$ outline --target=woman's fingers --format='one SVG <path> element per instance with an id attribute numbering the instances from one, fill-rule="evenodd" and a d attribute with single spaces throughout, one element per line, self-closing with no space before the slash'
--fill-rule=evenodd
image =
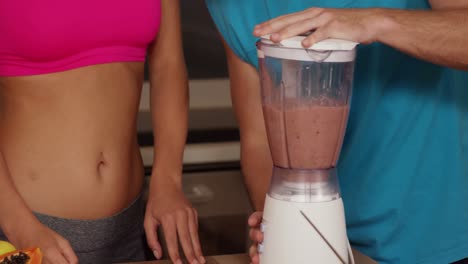
<path id="1" fill-rule="evenodd" d="M 69 264 L 68 260 L 66 258 L 58 248 L 51 248 L 44 250 L 44 263 L 47 264 Z"/>
<path id="2" fill-rule="evenodd" d="M 189 218 L 188 220 L 189 226 L 189 230 L 191 238 L 194 251 L 194 252 L 200 263 L 206 263 L 206 261 L 203 255 L 199 239 L 198 230 L 198 214 L 197 212 L 194 208 L 190 208 L 188 214 Z"/>
<path id="3" fill-rule="evenodd" d="M 162 255 L 162 249 L 157 236 L 158 223 L 151 218 L 146 216 L 145 220 L 144 225 L 145 232 L 148 245 L 152 251 L 156 259 L 161 259 Z"/>
<path id="4" fill-rule="evenodd" d="M 182 260 L 181 260 L 178 248 L 178 244 L 177 231 L 176 220 L 174 216 L 170 215 L 166 216 L 164 216 L 161 222 L 163 227 L 164 234 L 166 241 L 169 255 L 173 263 L 178 264 L 182 264 Z"/>
<path id="5" fill-rule="evenodd" d="M 62 254 L 66 259 L 68 264 L 77 264 L 78 262 L 78 258 L 72 248 L 70 244 L 67 240 L 63 239 L 62 238 L 59 242 L 59 246 Z"/>
<path id="6" fill-rule="evenodd" d="M 199 263 L 196 258 L 194 252 L 191 236 L 189 230 L 189 219 L 187 211 L 183 210 L 181 210 L 177 212 L 176 213 L 177 233 L 183 250 L 186 257 L 190 264 L 197 264 Z"/>

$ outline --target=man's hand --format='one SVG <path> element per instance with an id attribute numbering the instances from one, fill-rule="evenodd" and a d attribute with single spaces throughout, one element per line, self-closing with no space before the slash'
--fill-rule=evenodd
<path id="1" fill-rule="evenodd" d="M 249 236 L 253 243 L 249 250 L 249 254 L 252 262 L 252 264 L 258 264 L 260 260 L 259 259 L 258 251 L 257 250 L 258 244 L 262 242 L 263 240 L 263 234 L 260 229 L 261 222 L 262 220 L 263 212 L 255 212 L 249 217 L 248 222 L 250 229 Z"/>
<path id="2" fill-rule="evenodd" d="M 258 37 L 271 34 L 271 41 L 278 42 L 287 38 L 313 31 L 302 43 L 305 48 L 310 47 L 315 43 L 328 38 L 335 38 L 349 40 L 365 44 L 369 44 L 376 41 L 379 33 L 379 28 L 385 26 L 385 19 L 379 19 L 379 9 L 336 9 L 310 8 L 301 12 L 281 16 L 263 23 L 256 26 L 254 30 L 254 35 Z"/>
<path id="3" fill-rule="evenodd" d="M 464 26 L 468 15 L 468 4 L 466 0 L 430 0 L 433 10 L 413 10 L 378 8 L 354 9 L 309 8 L 303 11 L 282 16 L 257 25 L 254 30 L 254 35 L 258 37 L 270 34 L 272 42 L 279 42 L 284 39 L 306 33 L 313 32 L 308 37 L 304 39 L 302 45 L 307 48 L 319 41 L 329 38 L 333 38 L 349 40 L 364 44 L 379 42 L 409 55 L 435 64 L 464 70 L 468 70 L 468 50 L 465 45 L 468 41 L 468 27 Z"/>
<path id="4" fill-rule="evenodd" d="M 157 227 L 162 226 L 170 257 L 173 263 L 179 264 L 183 264 L 178 248 L 179 241 L 187 259 L 190 264 L 196 264 L 205 263 L 200 244 L 198 234 L 198 216 L 196 211 L 185 197 L 181 188 L 176 184 L 170 184 L 167 182 L 163 184 L 155 184 L 150 190 L 150 194 L 147 206 L 144 224 L 149 246 L 158 260 L 162 257 L 162 249 L 157 237 Z"/>

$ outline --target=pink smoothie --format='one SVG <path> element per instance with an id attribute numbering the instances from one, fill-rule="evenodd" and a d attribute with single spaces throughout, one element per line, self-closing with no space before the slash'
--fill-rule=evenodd
<path id="1" fill-rule="evenodd" d="M 263 110 L 267 132 L 270 149 L 272 156 L 273 162 L 276 166 L 284 168 L 289 168 L 288 152 L 286 146 L 286 138 L 284 117 L 284 113 L 280 110 L 281 108 L 271 105 L 264 105 Z"/>
<path id="2" fill-rule="evenodd" d="M 324 169 L 335 167 L 340 152 L 345 130 L 349 110 L 349 106 L 320 106 L 318 105 L 287 107 L 284 112 L 278 107 L 270 105 L 265 105 L 264 110 L 265 118 L 273 161 L 275 165 L 284 168 L 307 169 Z"/>

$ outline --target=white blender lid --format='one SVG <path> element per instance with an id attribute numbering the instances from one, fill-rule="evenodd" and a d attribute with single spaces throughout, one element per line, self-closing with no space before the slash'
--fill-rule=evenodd
<path id="1" fill-rule="evenodd" d="M 351 41 L 339 39 L 327 39 L 316 43 L 309 48 L 305 48 L 302 46 L 302 42 L 307 36 L 296 36 L 283 40 L 279 43 L 275 43 L 270 40 L 270 35 L 266 35 L 261 38 L 261 43 L 272 45 L 270 46 L 263 46 L 258 52 L 259 57 L 261 58 L 265 56 L 278 58 L 305 61 L 336 62 L 347 62 L 354 61 L 356 52 L 355 49 L 359 43 Z"/>
<path id="2" fill-rule="evenodd" d="M 347 40 L 339 39 L 335 39 L 329 38 L 316 43 L 307 49 L 309 50 L 324 51 L 350 51 L 354 49 L 359 43 Z M 289 48 L 295 48 L 306 49 L 302 45 L 302 41 L 307 37 L 305 36 L 296 36 L 281 41 L 280 43 L 282 47 Z M 271 35 L 266 35 L 261 37 L 263 43 L 278 45 L 269 39 Z"/>

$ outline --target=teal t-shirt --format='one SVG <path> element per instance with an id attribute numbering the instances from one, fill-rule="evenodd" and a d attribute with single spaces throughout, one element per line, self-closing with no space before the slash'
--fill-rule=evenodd
<path id="1" fill-rule="evenodd" d="M 350 117 L 338 168 L 347 221 L 348 235 L 353 246 L 381 263 L 449 263 L 468 257 L 468 73 L 438 66 L 418 60 L 382 44 L 359 46 L 356 64 L 353 95 Z M 256 24 L 278 16 L 312 7 L 381 7 L 411 9 L 430 9 L 426 0 L 206 0 L 209 9 L 220 32 L 233 51 L 245 61 L 257 67 L 256 38 L 251 34 Z"/>

